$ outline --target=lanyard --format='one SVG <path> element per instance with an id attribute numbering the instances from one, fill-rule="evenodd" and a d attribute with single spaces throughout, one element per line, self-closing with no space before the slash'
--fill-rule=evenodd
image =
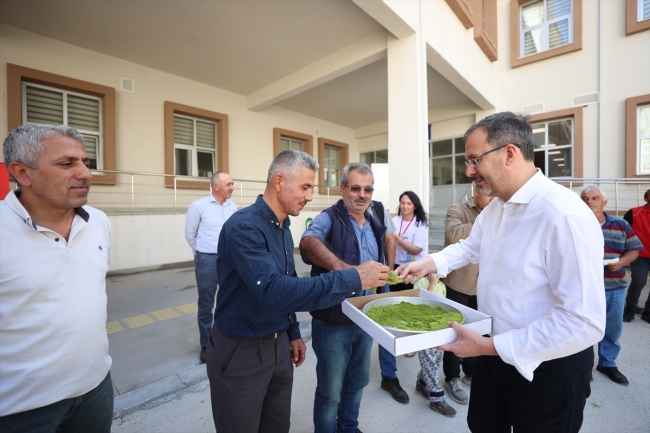
<path id="1" fill-rule="evenodd" d="M 403 232 L 402 229 L 402 225 L 404 220 L 402 219 L 400 222 L 399 237 L 403 237 L 401 236 L 404 235 L 415 218 L 415 214 L 412 219 L 409 222 Z"/>

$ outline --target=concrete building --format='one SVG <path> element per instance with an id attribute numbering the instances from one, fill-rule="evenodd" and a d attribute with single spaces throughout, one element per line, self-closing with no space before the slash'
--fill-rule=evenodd
<path id="1" fill-rule="evenodd" d="M 191 251 L 183 239 L 184 212 L 190 202 L 208 192 L 207 178 L 216 170 L 227 170 L 237 182 L 234 198 L 240 207 L 249 204 L 263 188 L 269 162 L 281 148 L 301 148 L 321 162 L 314 205 L 293 222 L 294 237 L 300 237 L 307 220 L 337 198 L 341 168 L 348 162 L 388 163 L 377 168 L 380 198 L 395 209 L 400 192 L 413 189 L 434 212 L 460 200 L 469 187 L 464 173 L 462 133 L 474 122 L 498 110 L 530 112 L 537 140 L 536 162 L 548 176 L 572 185 L 599 180 L 617 193 L 616 208 L 636 205 L 650 178 L 650 0 L 482 0 L 162 1 L 83 2 L 50 0 L 16 1 L 0 1 L 0 135 L 26 122 L 68 123 L 84 133 L 95 170 L 90 204 L 109 212 L 114 232 L 113 271 L 151 267 L 191 260 Z M 615 179 L 639 179 L 634 185 L 614 184 Z"/>

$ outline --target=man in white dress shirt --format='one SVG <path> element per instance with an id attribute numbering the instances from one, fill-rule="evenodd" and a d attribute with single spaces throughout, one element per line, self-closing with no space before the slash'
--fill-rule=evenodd
<path id="1" fill-rule="evenodd" d="M 513 431 L 558 432 L 578 432 L 582 424 L 584 405 L 590 393 L 590 380 L 594 359 L 592 346 L 603 338 L 605 324 L 605 304 L 602 262 L 603 235 L 596 218 L 575 193 L 549 180 L 534 165 L 534 141 L 527 117 L 505 112 L 491 115 L 472 126 L 465 134 L 466 175 L 474 179 L 481 194 L 496 197 L 477 218 L 469 237 L 421 260 L 401 267 L 396 271 L 409 283 L 433 272 L 443 277 L 453 270 L 471 263 L 479 263 L 479 276 L 477 286 L 478 310 L 493 317 L 492 336 L 484 337 L 456 323 L 450 324 L 459 334 L 458 341 L 438 347 L 462 358 L 477 356 L 468 414 L 468 424 L 472 432 L 500 433 Z"/>
<path id="2" fill-rule="evenodd" d="M 218 283 L 216 266 L 218 241 L 222 226 L 231 215 L 237 210 L 237 206 L 230 198 L 234 189 L 234 182 L 229 174 L 222 172 L 216 172 L 211 179 L 211 194 L 193 202 L 188 209 L 185 228 L 185 237 L 194 254 L 195 272 L 198 290 L 198 309 L 197 318 L 200 335 L 200 343 L 201 347 L 200 358 L 201 364 L 206 362 L 206 349 L 209 339 L 213 318 L 212 310 Z"/>

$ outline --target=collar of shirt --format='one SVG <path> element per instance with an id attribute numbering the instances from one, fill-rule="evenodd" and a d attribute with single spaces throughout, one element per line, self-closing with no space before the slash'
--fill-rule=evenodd
<path id="1" fill-rule="evenodd" d="M 280 227 L 280 223 L 279 219 L 275 214 L 268 204 L 264 201 L 263 197 L 260 193 L 256 200 L 256 204 L 260 206 L 260 210 L 264 216 L 277 226 Z M 283 227 L 289 227 L 291 223 L 288 216 L 283 222 Z"/>
<path id="2" fill-rule="evenodd" d="M 539 168 L 536 168 L 536 172 L 526 183 L 522 185 L 508 201 L 508 203 L 516 203 L 525 204 L 529 203 L 535 195 L 543 186 L 545 177 Z M 502 199 L 498 198 L 498 199 L 502 205 L 505 204 Z"/>
<path id="3" fill-rule="evenodd" d="M 39 231 L 39 227 L 32 219 L 28 212 L 17 198 L 22 194 L 20 190 L 17 189 L 10 192 L 5 198 L 5 202 L 9 208 L 27 224 L 29 224 L 34 230 Z M 74 208 L 76 214 L 87 223 L 89 219 L 89 213 L 81 207 Z M 52 231 L 46 228 L 42 228 L 42 230 Z"/>

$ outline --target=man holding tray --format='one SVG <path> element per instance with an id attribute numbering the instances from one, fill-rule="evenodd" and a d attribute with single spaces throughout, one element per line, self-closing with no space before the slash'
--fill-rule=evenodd
<path id="1" fill-rule="evenodd" d="M 479 263 L 479 276 L 477 286 L 478 310 L 493 317 L 493 336 L 485 337 L 456 323 L 450 325 L 460 334 L 456 342 L 440 346 L 462 358 L 477 356 L 467 420 L 472 432 L 494 433 L 516 431 L 556 432 L 578 432 L 582 424 L 584 405 L 590 393 L 590 378 L 594 360 L 592 345 L 603 339 L 605 324 L 605 303 L 602 263 L 603 235 L 596 218 L 575 193 L 549 180 L 534 166 L 534 142 L 531 128 L 525 116 L 504 112 L 491 115 L 472 126 L 465 134 L 466 175 L 473 178 L 482 194 L 495 197 L 492 203 L 477 217 L 469 237 L 423 259 L 398 268 L 396 272 L 408 282 L 414 282 L 430 272 L 442 276 L 469 263 Z"/>

